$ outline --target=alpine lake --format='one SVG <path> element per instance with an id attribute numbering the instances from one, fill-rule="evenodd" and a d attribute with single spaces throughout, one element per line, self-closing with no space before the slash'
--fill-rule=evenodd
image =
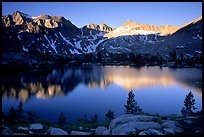
<path id="1" fill-rule="evenodd" d="M 20 101 L 22 101 L 24 111 L 34 111 L 43 119 L 51 121 L 56 124 L 59 115 L 62 111 L 66 117 L 67 123 L 73 123 L 79 118 L 86 116 L 86 117 L 90 118 L 96 114 L 98 115 L 98 120 L 103 121 L 108 110 L 109 109 L 114 112 L 115 117 L 125 114 L 125 106 L 129 91 L 133 90 L 135 95 L 135 99 L 142 110 L 147 113 L 165 115 L 169 115 L 173 114 L 177 115 L 181 115 L 180 111 L 184 104 L 185 97 L 190 91 L 194 94 L 196 111 L 202 110 L 202 69 L 198 68 L 172 68 L 155 66 L 153 67 L 142 67 L 138 68 L 127 66 L 92 66 L 68 67 L 57 68 L 41 72 L 37 69 L 30 72 L 20 73 L 14 75 L 2 76 L 2 112 L 7 113 L 11 107 L 17 108 Z"/>

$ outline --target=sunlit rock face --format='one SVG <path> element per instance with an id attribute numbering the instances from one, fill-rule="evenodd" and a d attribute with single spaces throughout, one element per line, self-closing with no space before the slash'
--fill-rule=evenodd
<path id="1" fill-rule="evenodd" d="M 112 28 L 105 24 L 96 24 L 90 23 L 92 24 L 89 24 L 85 27 L 92 29 L 105 32 L 109 32 L 113 31 L 113 28 Z"/>
<path id="2" fill-rule="evenodd" d="M 179 29 L 181 27 L 177 26 L 172 26 L 168 25 L 162 26 L 156 26 L 148 24 L 142 24 L 130 21 L 129 19 L 128 21 L 127 21 L 119 27 L 109 33 L 103 36 L 110 38 L 113 37 L 115 37 L 129 35 L 144 35 L 153 34 L 168 35 L 173 33 Z"/>
<path id="3" fill-rule="evenodd" d="M 19 11 L 14 12 L 12 15 L 10 15 L 2 16 L 2 25 L 8 27 L 16 25 L 23 25 L 31 21 L 32 20 L 31 16 L 28 15 Z"/>
<path id="4" fill-rule="evenodd" d="M 114 30 L 111 31 L 105 35 L 103 36 L 106 37 L 110 38 L 115 37 L 129 35 L 140 35 L 157 34 L 163 36 L 170 35 L 174 33 L 180 29 L 181 29 L 191 24 L 194 24 L 202 20 L 202 16 L 192 21 L 186 23 L 180 26 L 170 26 L 172 25 L 157 26 L 149 24 L 142 24 L 134 22 L 133 22 L 130 20 L 128 20 L 119 27 Z"/>

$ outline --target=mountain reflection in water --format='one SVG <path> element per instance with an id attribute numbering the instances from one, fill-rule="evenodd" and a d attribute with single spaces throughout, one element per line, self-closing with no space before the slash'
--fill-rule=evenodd
<path id="1" fill-rule="evenodd" d="M 55 69 L 50 72 L 43 74 L 36 72 L 29 73 L 15 77 L 10 77 L 2 78 L 2 85 L 3 97 L 10 98 L 15 98 L 20 100 L 24 102 L 28 100 L 33 96 L 46 99 L 58 96 L 63 96 L 68 94 L 71 92 L 81 83 L 85 84 L 89 89 L 96 88 L 100 88 L 104 89 L 111 84 L 115 84 L 124 88 L 128 91 L 135 90 L 146 87 L 150 87 L 156 85 L 168 86 L 176 83 L 182 85 L 191 89 L 200 96 L 202 96 L 202 73 L 201 69 L 188 68 L 180 69 L 174 69 L 154 67 L 130 68 L 132 67 L 108 67 L 110 66 L 102 67 L 72 67 L 61 69 Z"/>

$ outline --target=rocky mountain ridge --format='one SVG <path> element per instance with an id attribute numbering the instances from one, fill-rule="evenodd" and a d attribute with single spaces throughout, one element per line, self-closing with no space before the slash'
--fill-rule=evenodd
<path id="1" fill-rule="evenodd" d="M 122 26 L 107 34 L 104 35 L 110 38 L 103 43 L 102 43 L 97 50 L 108 55 L 113 54 L 119 54 L 124 53 L 128 54 L 132 53 L 137 54 L 143 54 L 155 55 L 159 54 L 164 58 L 169 58 L 169 52 L 176 52 L 176 54 L 183 54 L 186 58 L 195 56 L 202 53 L 202 17 L 198 17 L 200 18 L 178 27 L 172 26 L 155 26 L 151 25 L 139 24 L 129 21 L 125 22 Z"/>
<path id="2" fill-rule="evenodd" d="M 19 11 L 15 11 L 13 15 L 2 16 L 2 23 L 4 36 L 3 37 L 5 43 L 6 49 L 3 45 L 3 52 L 13 52 L 17 51 L 32 52 L 48 53 L 59 54 L 78 54 L 94 52 L 97 45 L 100 40 L 102 40 L 102 36 L 109 31 L 113 29 L 105 24 L 97 25 L 90 24 L 81 28 L 78 28 L 68 20 L 61 16 L 57 16 L 41 15 L 36 17 L 32 17 Z M 15 46 L 18 42 L 18 49 L 13 46 L 15 40 Z M 14 47 L 15 49 L 11 48 Z"/>
<path id="3" fill-rule="evenodd" d="M 112 28 L 105 24 L 96 24 L 90 23 L 92 24 L 89 24 L 85 27 L 92 29 L 93 29 L 100 31 L 109 32 L 113 31 L 113 28 Z"/>
<path id="4" fill-rule="evenodd" d="M 168 25 L 162 26 L 156 26 L 148 24 L 141 24 L 133 22 L 129 20 L 127 21 L 119 27 L 117 28 L 113 31 L 105 35 L 105 37 L 111 38 L 114 37 L 129 35 L 133 35 L 144 34 L 144 35 L 149 34 L 156 34 L 165 35 L 169 35 L 173 33 L 179 29 L 181 27 L 177 26 L 172 26 Z"/>
<path id="5" fill-rule="evenodd" d="M 42 54 L 63 55 L 61 56 L 92 54 L 101 54 L 101 58 L 106 61 L 109 60 L 113 60 L 111 56 L 124 55 L 128 58 L 130 54 L 138 54 L 155 56 L 160 55 L 164 59 L 169 59 L 169 52 L 176 52 L 176 54 L 183 54 L 185 58 L 197 56 L 202 54 L 202 16 L 197 19 L 180 26 L 172 26 L 168 25 L 162 26 L 157 26 L 146 24 L 141 24 L 130 21 L 126 21 L 122 26 L 114 29 L 105 24 L 95 24 L 91 23 L 79 28 L 73 24 L 68 20 L 61 16 L 50 16 L 45 14 L 35 17 L 30 16 L 21 12 L 17 11 L 10 15 L 2 16 L 3 43 L 2 48 L 3 53 L 8 53 L 12 52 L 16 53 L 23 52 L 27 54 L 37 55 Z"/>

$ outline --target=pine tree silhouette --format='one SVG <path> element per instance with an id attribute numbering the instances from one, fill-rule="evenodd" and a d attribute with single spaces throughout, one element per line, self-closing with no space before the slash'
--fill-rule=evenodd
<path id="1" fill-rule="evenodd" d="M 185 116 L 189 116 L 193 114 L 194 112 L 192 111 L 196 109 L 197 108 L 193 105 L 195 105 L 195 100 L 193 95 L 191 91 L 186 95 L 184 102 L 184 106 L 181 110 L 182 115 Z"/>
<path id="2" fill-rule="evenodd" d="M 142 110 L 138 105 L 134 98 L 135 96 L 132 90 L 131 90 L 128 94 L 127 104 L 123 106 L 125 106 L 126 115 L 127 114 L 141 114 L 142 112 Z"/>
<path id="3" fill-rule="evenodd" d="M 21 119 L 24 118 L 23 112 L 24 114 L 23 105 L 21 101 L 20 101 L 18 106 L 17 113 L 17 117 Z"/>
<path id="4" fill-rule="evenodd" d="M 59 116 L 58 120 L 58 124 L 61 126 L 63 126 L 66 122 L 66 118 L 62 112 Z"/>
<path id="5" fill-rule="evenodd" d="M 111 120 L 114 119 L 114 112 L 109 109 L 107 113 L 106 114 L 106 118 L 107 120 Z"/>
<path id="6" fill-rule="evenodd" d="M 16 118 L 16 114 L 17 116 L 16 111 L 14 108 L 15 107 L 11 107 L 9 111 L 7 117 L 7 121 L 9 122 L 13 122 Z"/>

